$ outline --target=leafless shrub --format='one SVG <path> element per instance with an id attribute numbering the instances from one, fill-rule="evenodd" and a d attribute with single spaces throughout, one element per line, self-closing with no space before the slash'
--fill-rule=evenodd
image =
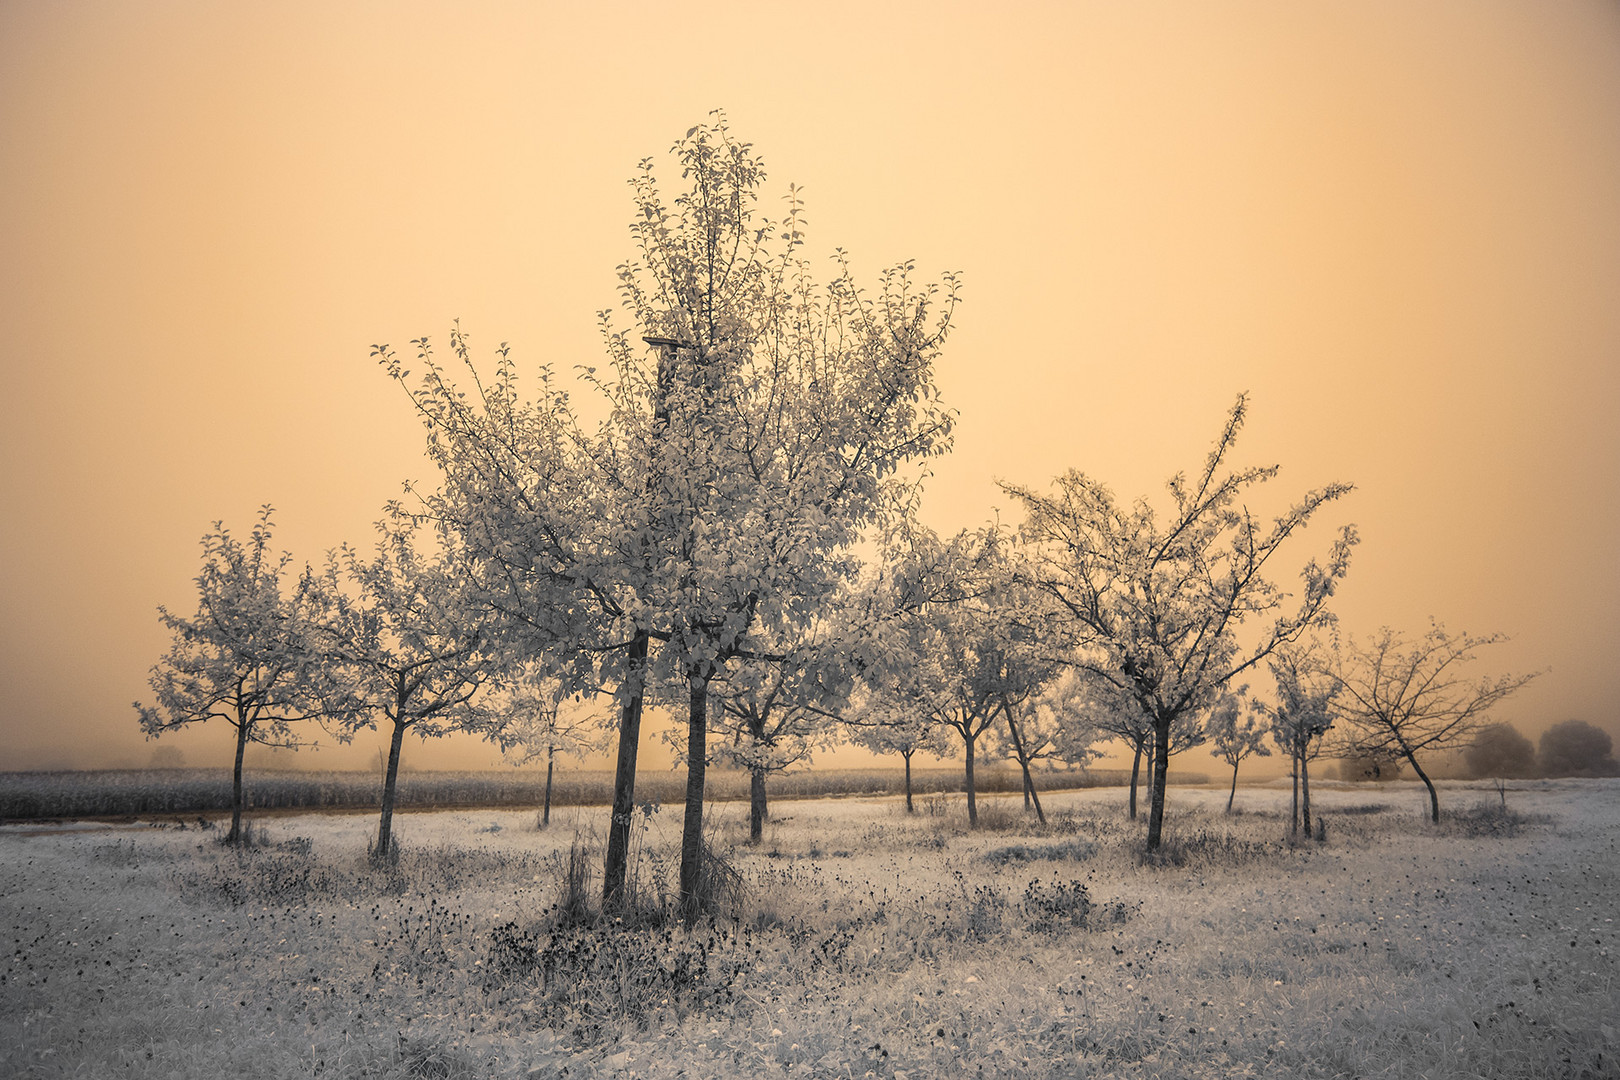
<path id="1" fill-rule="evenodd" d="M 1441 818 L 1440 830 L 1449 834 L 1472 838 L 1487 837 L 1505 838 L 1519 835 L 1531 821 L 1530 817 L 1508 808 L 1505 804 L 1483 801 L 1471 807 L 1455 810 Z"/>

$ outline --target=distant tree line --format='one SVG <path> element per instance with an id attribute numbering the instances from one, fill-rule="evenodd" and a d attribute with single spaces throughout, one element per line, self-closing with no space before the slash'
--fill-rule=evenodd
<path id="1" fill-rule="evenodd" d="M 1542 734 L 1538 745 L 1534 745 L 1510 723 L 1492 723 L 1481 728 L 1463 754 L 1463 762 L 1470 775 L 1477 778 L 1588 777 L 1620 777 L 1620 764 L 1614 756 L 1612 736 L 1588 722 L 1572 719 L 1555 725 Z"/>

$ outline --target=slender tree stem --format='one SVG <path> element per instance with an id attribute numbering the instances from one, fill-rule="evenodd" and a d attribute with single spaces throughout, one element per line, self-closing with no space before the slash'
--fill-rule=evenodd
<path id="1" fill-rule="evenodd" d="M 1428 775 L 1422 770 L 1413 754 L 1409 753 L 1405 756 L 1416 773 L 1426 786 L 1431 806 L 1431 819 L 1433 823 L 1438 824 L 1440 817 L 1437 792 L 1434 784 Z"/>
<path id="2" fill-rule="evenodd" d="M 1302 751 L 1299 762 L 1299 775 L 1301 791 L 1301 803 L 1303 826 L 1307 839 L 1311 837 L 1310 796 L 1309 791 L 1308 762 L 1306 753 Z"/>
<path id="3" fill-rule="evenodd" d="M 547 768 L 542 819 L 542 826 L 549 826 L 552 800 L 554 762 L 556 746 L 552 745 L 548 745 Z"/>
<path id="4" fill-rule="evenodd" d="M 750 783 L 750 842 L 756 845 L 762 841 L 763 823 L 767 814 L 767 797 L 765 771 L 761 768 L 756 767 L 751 770 Z"/>
<path id="5" fill-rule="evenodd" d="M 396 717 L 391 737 L 388 760 L 382 796 L 382 808 L 376 849 L 372 858 L 379 863 L 388 861 L 392 840 L 391 825 L 395 806 L 398 769 L 406 723 Z"/>
<path id="6" fill-rule="evenodd" d="M 603 899 L 605 910 L 617 910 L 622 907 L 628 860 L 639 736 L 642 713 L 645 672 L 650 637 L 645 629 L 635 632 L 628 649 L 626 680 L 629 690 L 622 705 L 615 779 L 614 796 L 604 868 Z"/>
<path id="7" fill-rule="evenodd" d="M 1161 844 L 1165 802 L 1165 790 L 1167 778 L 1168 754 L 1164 752 L 1168 742 L 1170 727 L 1170 720 L 1155 721 L 1155 743 L 1152 761 L 1152 776 L 1150 790 L 1150 812 L 1147 848 L 1149 852 L 1157 851 Z"/>
<path id="8" fill-rule="evenodd" d="M 905 805 L 907 814 L 914 814 L 911 764 L 914 750 L 903 751 L 905 782 Z"/>
<path id="9" fill-rule="evenodd" d="M 238 722 L 233 774 L 232 805 L 232 824 L 225 843 L 233 846 L 239 844 L 242 838 L 242 819 L 244 804 L 243 773 L 243 762 L 251 721 L 244 719 Z"/>
<path id="10" fill-rule="evenodd" d="M 1134 751 L 1129 793 L 1129 808 L 1128 816 L 1131 821 L 1137 820 L 1138 788 L 1142 754 L 1142 742 L 1136 742 Z"/>
<path id="11" fill-rule="evenodd" d="M 687 781 L 679 876 L 679 901 L 684 917 L 690 922 L 698 915 L 702 851 L 703 803 L 706 773 L 707 715 L 707 679 L 694 675 L 690 679 Z"/>
<path id="12" fill-rule="evenodd" d="M 970 828 L 976 828 L 978 821 L 975 784 L 975 738 L 967 734 L 964 738 L 965 746 L 965 789 L 967 800 L 968 815 Z"/>

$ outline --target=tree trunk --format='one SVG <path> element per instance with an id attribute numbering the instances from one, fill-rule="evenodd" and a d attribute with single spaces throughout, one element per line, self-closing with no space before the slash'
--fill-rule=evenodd
<path id="1" fill-rule="evenodd" d="M 692 922 L 698 914 L 702 845 L 703 802 L 706 772 L 707 679 L 694 675 L 689 678 L 689 721 L 687 763 L 688 771 L 679 874 L 679 904 L 684 918 Z"/>
<path id="2" fill-rule="evenodd" d="M 608 841 L 604 862 L 603 903 L 606 910 L 622 908 L 627 867 L 640 727 L 649 636 L 645 630 L 638 630 L 631 640 L 628 651 L 626 677 L 629 688 L 621 713 L 613 802 Z"/>
<path id="3" fill-rule="evenodd" d="M 1047 823 L 1044 815 L 1044 811 L 1039 801 L 1038 792 L 1034 786 L 1033 782 L 1026 771 L 1026 780 L 1028 797 L 1032 799 L 1038 822 L 1043 825 Z"/>
<path id="4" fill-rule="evenodd" d="M 1234 769 L 1232 783 L 1226 813 L 1231 814 L 1233 810 L 1238 773 L 1238 764 L 1234 762 Z"/>
<path id="5" fill-rule="evenodd" d="M 391 825 L 395 805 L 398 767 L 406 723 L 395 717 L 383 790 L 381 814 L 376 848 L 372 856 L 374 861 L 380 863 L 388 860 L 392 840 Z"/>
<path id="6" fill-rule="evenodd" d="M 1309 839 L 1312 835 L 1308 773 L 1308 761 L 1306 755 L 1302 752 L 1298 769 L 1301 788 L 1301 804 L 1303 825 L 1305 836 Z"/>
<path id="7" fill-rule="evenodd" d="M 555 746 L 548 746 L 547 768 L 542 819 L 542 827 L 549 826 L 549 822 L 552 799 Z"/>
<path id="8" fill-rule="evenodd" d="M 1418 764 L 1413 754 L 1407 753 L 1406 758 L 1427 788 L 1431 805 L 1431 821 L 1437 825 L 1440 820 L 1437 792 L 1435 786 L 1431 780 Z"/>
<path id="9" fill-rule="evenodd" d="M 905 805 L 907 814 L 914 814 L 913 795 L 911 773 L 911 761 L 914 750 L 903 752 L 905 780 Z"/>
<path id="10" fill-rule="evenodd" d="M 978 819 L 976 803 L 975 776 L 975 738 L 964 734 L 965 754 L 965 789 L 967 800 L 968 816 L 970 828 L 976 828 Z"/>
<path id="11" fill-rule="evenodd" d="M 1168 741 L 1170 725 L 1168 721 L 1155 722 L 1155 743 L 1152 765 L 1149 830 L 1147 840 L 1147 850 L 1154 853 L 1161 846 L 1168 759 L 1164 749 Z"/>
<path id="12" fill-rule="evenodd" d="M 756 845 L 762 841 L 763 823 L 768 811 L 765 775 L 764 770 L 757 767 L 751 770 L 750 783 L 750 842 Z"/>
<path id="13" fill-rule="evenodd" d="M 232 824 L 225 841 L 229 845 L 235 846 L 241 843 L 242 837 L 241 829 L 244 804 L 243 779 L 243 762 L 251 721 L 243 720 L 236 725 L 238 731 L 234 761 L 232 799 Z"/>
<path id="14" fill-rule="evenodd" d="M 1046 822 L 1033 781 L 1026 749 L 1010 710 L 1005 714 L 1023 776 L 1025 808 L 1026 813 L 1033 802 L 1038 820 L 1043 826 Z"/>
<path id="15" fill-rule="evenodd" d="M 1300 799 L 1299 782 L 1301 758 L 1297 742 L 1291 748 L 1292 802 L 1290 834 L 1294 837 L 1298 835 L 1300 820 Z"/>
<path id="16" fill-rule="evenodd" d="M 1133 821 L 1137 819 L 1138 786 L 1143 745 L 1138 740 L 1134 745 L 1134 752 L 1129 794 L 1129 819 Z"/>

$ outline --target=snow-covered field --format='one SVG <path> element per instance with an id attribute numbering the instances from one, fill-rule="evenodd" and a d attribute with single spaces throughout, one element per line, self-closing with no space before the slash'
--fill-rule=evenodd
<path id="1" fill-rule="evenodd" d="M 747 887 L 742 917 L 693 928 L 552 929 L 560 866 L 572 841 L 589 842 L 597 870 L 605 810 L 569 811 L 541 833 L 530 811 L 408 813 L 395 821 L 404 852 L 392 875 L 365 868 L 371 815 L 297 815 L 265 821 L 273 845 L 237 856 L 215 843 L 218 832 L 157 821 L 125 826 L 0 828 L 0 1076 L 185 1077 L 713 1077 L 1184 1076 L 1595 1077 L 1620 1075 L 1620 992 L 1615 953 L 1620 897 L 1620 781 L 1517 783 L 1506 796 L 1521 825 L 1485 813 L 1430 827 L 1418 785 L 1318 789 L 1326 843 L 1283 844 L 1285 788 L 1240 790 L 1241 815 L 1224 816 L 1225 791 L 1172 788 L 1167 860 L 1145 865 L 1118 788 L 1049 796 L 1050 825 L 1036 828 L 1013 799 L 987 799 L 987 827 L 968 833 L 959 801 L 935 800 L 909 819 L 892 799 L 778 803 L 762 847 L 746 846 L 746 805 L 715 805 L 716 841 Z M 679 808 L 643 816 L 640 873 L 650 892 L 671 875 Z M 1498 802 L 1487 785 L 1442 787 L 1443 811 Z"/>

